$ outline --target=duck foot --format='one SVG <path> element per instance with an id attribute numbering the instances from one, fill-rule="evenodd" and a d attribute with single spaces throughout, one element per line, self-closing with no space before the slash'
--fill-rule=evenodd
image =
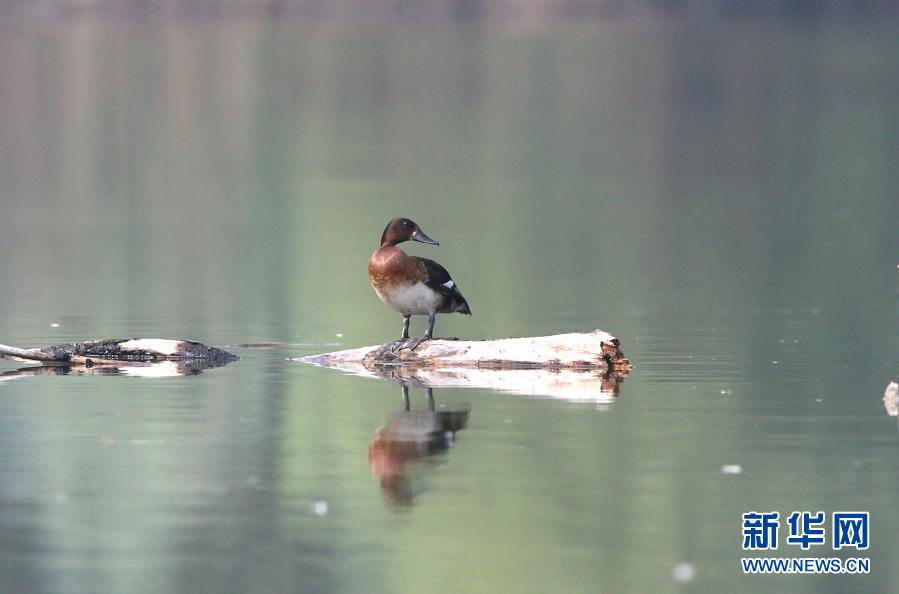
<path id="1" fill-rule="evenodd" d="M 419 337 L 421 338 L 407 339 L 400 339 L 386 343 L 374 351 L 374 355 L 378 357 L 384 357 L 390 355 L 395 356 L 400 350 L 407 349 L 413 351 L 419 347 L 422 343 L 432 339 L 428 337 Z"/>
<path id="2" fill-rule="evenodd" d="M 385 356 L 389 354 L 394 354 L 405 344 L 406 340 L 402 339 L 399 339 L 394 341 L 388 342 L 384 344 L 380 347 L 374 351 L 375 356 L 381 357 Z"/>
<path id="3" fill-rule="evenodd" d="M 409 348 L 410 351 L 413 351 L 424 342 L 430 340 L 430 337 L 422 337 L 420 338 L 410 339 L 406 340 L 404 345 L 400 348 Z"/>

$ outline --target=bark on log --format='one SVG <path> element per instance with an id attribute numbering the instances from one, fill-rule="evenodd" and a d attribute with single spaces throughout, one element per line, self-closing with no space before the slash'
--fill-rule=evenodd
<path id="1" fill-rule="evenodd" d="M 90 341 L 24 349 L 0 344 L 0 355 L 16 360 L 40 362 L 45 364 L 90 366 L 114 362 L 120 364 L 124 362 L 143 363 L 170 361 L 207 363 L 211 366 L 222 365 L 239 358 L 223 350 L 192 341 L 161 339 L 104 339 Z"/>
<path id="2" fill-rule="evenodd" d="M 618 340 L 610 334 L 598 330 L 594 332 L 481 341 L 469 341 L 436 339 L 423 343 L 414 350 L 402 349 L 394 353 L 381 351 L 381 347 L 365 347 L 299 358 L 295 360 L 367 377 L 376 377 L 429 387 L 461 387 L 493 389 L 518 394 L 554 397 L 576 402 L 609 403 L 617 397 L 619 385 L 630 369 L 629 363 L 621 351 Z"/>

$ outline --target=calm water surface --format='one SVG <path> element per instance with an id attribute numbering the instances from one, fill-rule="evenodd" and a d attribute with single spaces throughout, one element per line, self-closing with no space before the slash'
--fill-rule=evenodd
<path id="1" fill-rule="evenodd" d="M 176 592 L 885 592 L 897 590 L 899 431 L 880 400 L 886 383 L 899 375 L 897 284 L 899 31 L 894 27 L 744 25 L 713 28 L 629 25 L 542 31 L 322 29 L 240 23 L 148 26 L 86 23 L 0 34 L 0 342 L 24 346 L 115 335 L 190 338 L 221 346 L 272 340 L 296 346 L 267 350 L 232 347 L 240 362 L 194 376 L 151 379 L 118 375 L 7 376 L 0 383 L 0 564 L 2 591 L 15 593 Z M 412 217 L 442 245 L 409 247 L 448 266 L 472 305 L 474 317 L 441 316 L 436 333 L 477 338 L 603 329 L 617 335 L 635 367 L 613 402 L 578 402 L 473 389 L 435 389 L 438 411 L 471 409 L 451 448 L 397 460 L 369 460 L 376 429 L 403 421 L 400 385 L 292 363 L 288 357 L 382 342 L 399 334 L 401 318 L 377 301 L 364 270 L 386 220 L 400 214 Z M 864 577 L 744 577 L 739 569 L 741 512 L 870 510 L 872 574 Z M 678 563 L 693 564 L 696 578 L 684 585 L 671 576 Z M 412 410 L 427 410 L 425 390 L 412 387 Z"/>

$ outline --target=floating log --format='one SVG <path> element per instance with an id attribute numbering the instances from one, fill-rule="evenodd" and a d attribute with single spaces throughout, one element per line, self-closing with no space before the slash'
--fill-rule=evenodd
<path id="1" fill-rule="evenodd" d="M 549 336 L 477 341 L 436 339 L 421 343 L 416 349 L 402 348 L 392 351 L 384 347 L 373 346 L 302 357 L 295 360 L 323 367 L 330 367 L 355 375 L 387 379 L 428 387 L 461 387 L 493 389 L 517 394 L 555 397 L 575 402 L 609 403 L 617 397 L 619 384 L 629 372 L 630 364 L 621 351 L 618 339 L 602 330 L 589 333 L 574 333 Z"/>
<path id="2" fill-rule="evenodd" d="M 124 338 L 125 339 L 106 339 L 23 349 L 0 344 L 0 355 L 14 360 L 39 362 L 45 364 L 75 366 L 83 365 L 87 367 L 112 363 L 149 363 L 169 361 L 200 364 L 204 367 L 222 365 L 237 360 L 239 357 L 218 348 L 210 347 L 198 342 L 185 340 Z"/>
<path id="3" fill-rule="evenodd" d="M 600 329 L 589 333 L 572 333 L 547 336 L 468 341 L 455 339 L 434 339 L 423 342 L 415 348 L 402 347 L 393 351 L 385 346 L 372 346 L 302 357 L 300 361 L 330 368 L 342 363 L 360 363 L 364 365 L 397 365 L 434 368 L 443 367 L 490 369 L 600 370 L 613 374 L 626 374 L 630 368 L 629 362 L 622 353 L 618 339 Z"/>

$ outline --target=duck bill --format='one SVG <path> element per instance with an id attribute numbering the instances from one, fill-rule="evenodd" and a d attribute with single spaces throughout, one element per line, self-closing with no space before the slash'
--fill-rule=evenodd
<path id="1" fill-rule="evenodd" d="M 439 242 L 431 238 L 418 228 L 412 235 L 412 240 L 423 243 L 434 245 L 439 245 Z"/>

